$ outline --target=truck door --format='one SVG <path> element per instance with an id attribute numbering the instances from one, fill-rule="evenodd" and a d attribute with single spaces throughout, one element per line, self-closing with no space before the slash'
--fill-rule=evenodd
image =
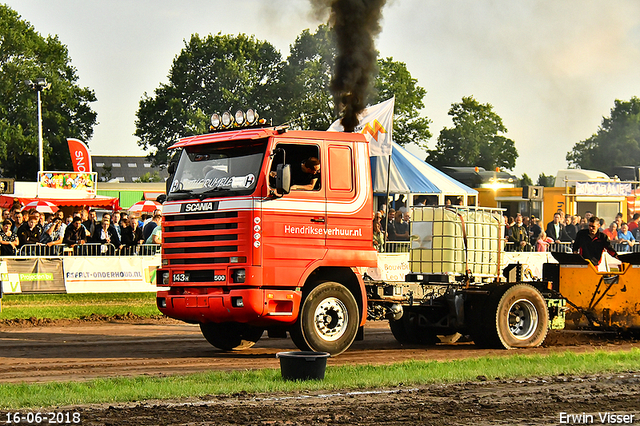
<path id="1" fill-rule="evenodd" d="M 265 276 L 265 282 L 270 283 L 277 279 L 277 284 L 288 285 L 297 285 L 304 270 L 312 263 L 324 258 L 326 253 L 326 211 L 325 188 L 326 184 L 324 158 L 320 143 L 306 140 L 298 142 L 288 140 L 280 142 L 276 141 L 274 154 L 271 160 L 270 171 L 276 171 L 277 164 L 288 163 L 292 170 L 292 185 L 297 186 L 296 177 L 302 173 L 303 163 L 310 158 L 317 158 L 321 164 L 316 185 L 313 189 L 292 189 L 290 193 L 279 198 L 265 200 L 262 204 L 263 210 L 263 249 Z"/>
<path id="2" fill-rule="evenodd" d="M 354 257 L 361 253 L 370 252 L 372 248 L 371 224 L 373 216 L 371 190 L 371 183 L 368 172 L 370 168 L 368 155 L 362 144 L 346 142 L 327 142 L 327 173 L 326 186 L 327 208 L 327 246 L 329 250 L 329 258 L 353 264 Z"/>

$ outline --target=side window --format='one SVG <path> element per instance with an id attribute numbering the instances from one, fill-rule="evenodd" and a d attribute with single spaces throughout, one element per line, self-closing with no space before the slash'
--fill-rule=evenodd
<path id="1" fill-rule="evenodd" d="M 276 172 L 278 164 L 289 164 L 291 169 L 291 191 L 312 190 L 317 191 L 322 187 L 321 164 L 320 151 L 318 145 L 289 144 L 285 143 L 278 143 L 276 146 L 276 153 L 271 164 L 271 172 Z M 270 183 L 274 186 L 274 181 Z"/>
<path id="2" fill-rule="evenodd" d="M 328 150 L 329 164 L 329 178 L 328 182 L 330 190 L 335 191 L 351 191 L 353 187 L 352 155 L 351 150 L 348 146 L 329 146 Z"/>

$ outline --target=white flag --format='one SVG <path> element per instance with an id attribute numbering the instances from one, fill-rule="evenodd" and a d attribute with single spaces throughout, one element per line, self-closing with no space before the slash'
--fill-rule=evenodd
<path id="1" fill-rule="evenodd" d="M 359 124 L 355 127 L 354 132 L 363 133 L 369 142 L 370 152 L 370 156 L 387 156 L 391 155 L 392 143 L 393 115 L 395 96 L 391 99 L 365 109 L 359 115 Z M 339 119 L 331 125 L 328 131 L 345 131 Z"/>

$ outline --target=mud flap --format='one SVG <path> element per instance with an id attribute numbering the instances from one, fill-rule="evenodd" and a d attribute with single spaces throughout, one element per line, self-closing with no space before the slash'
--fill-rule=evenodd
<path id="1" fill-rule="evenodd" d="M 445 297 L 446 301 L 449 308 L 449 317 L 448 319 L 450 328 L 459 328 L 465 326 L 465 311 L 464 307 L 466 299 L 465 293 L 461 292 L 454 291 L 452 292 L 446 292 Z"/>

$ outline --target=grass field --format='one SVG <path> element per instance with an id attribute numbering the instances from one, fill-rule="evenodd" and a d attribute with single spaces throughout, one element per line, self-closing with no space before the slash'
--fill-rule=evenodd
<path id="1" fill-rule="evenodd" d="M 25 294 L 5 295 L 2 299 L 2 312 L 0 312 L 0 320 L 36 318 L 41 319 L 74 319 L 86 317 L 93 315 L 103 315 L 108 316 L 132 314 L 144 317 L 162 315 L 156 306 L 155 293 L 92 293 L 90 294 Z"/>
<path id="2" fill-rule="evenodd" d="M 544 356 L 536 355 L 515 355 L 511 357 L 485 357 L 444 362 L 432 361 L 411 361 L 382 366 L 365 365 L 328 367 L 324 381 L 307 381 L 299 382 L 283 381 L 278 369 L 226 372 L 207 372 L 182 376 L 159 377 L 107 378 L 88 381 L 39 384 L 12 384 L 0 385 L 0 409 L 22 409 L 94 403 L 110 403 L 191 397 L 205 397 L 209 395 L 234 394 L 239 392 L 262 393 L 308 391 L 321 390 L 326 391 L 380 388 L 396 386 L 414 386 L 433 383 L 452 383 L 469 381 L 551 376 L 561 374 L 570 375 L 609 372 L 637 371 L 640 365 L 640 349 L 634 349 L 627 352 L 598 352 L 578 354 L 569 352 Z"/>

